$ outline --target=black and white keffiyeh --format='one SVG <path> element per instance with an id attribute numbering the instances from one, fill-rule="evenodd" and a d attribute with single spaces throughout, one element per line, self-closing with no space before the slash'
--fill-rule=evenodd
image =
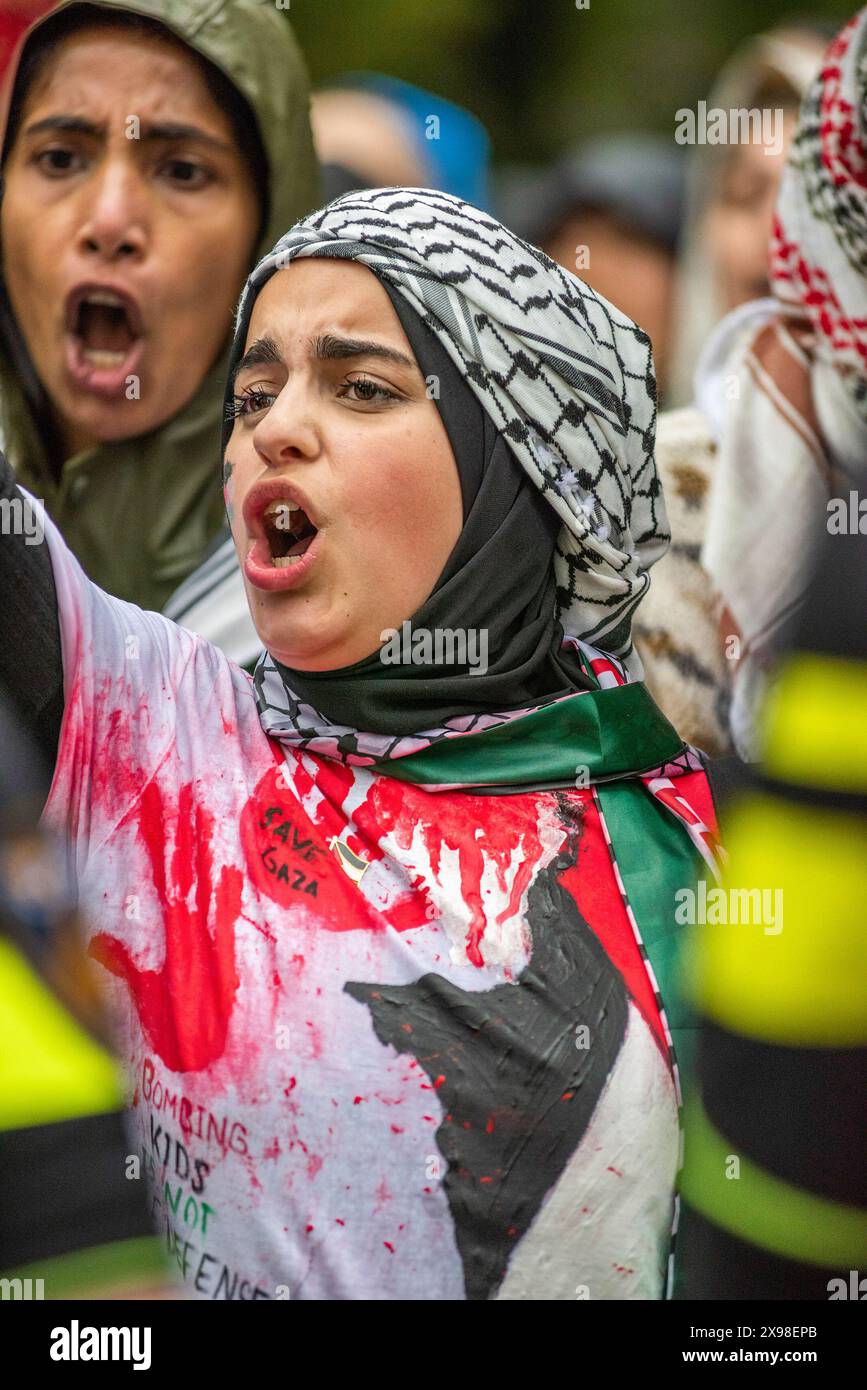
<path id="1" fill-rule="evenodd" d="M 295 225 L 252 272 L 239 304 L 232 362 L 240 358 L 253 305 L 267 279 L 299 257 L 317 256 L 358 260 L 404 297 L 441 343 L 528 475 L 562 521 L 554 556 L 557 615 L 567 637 L 578 638 L 621 660 L 633 677 L 642 673 L 630 636 L 632 614 L 649 584 L 648 568 L 665 553 L 669 540 L 664 503 L 654 461 L 656 387 L 648 335 L 576 277 L 483 212 L 453 196 L 429 189 L 375 189 L 346 195 Z M 258 666 L 256 683 L 266 727 L 293 741 L 331 754 L 354 730 L 328 730 L 329 721 L 308 708 L 300 728 L 297 716 L 303 708 L 267 655 Z M 417 735 L 428 743 L 434 730 Z"/>

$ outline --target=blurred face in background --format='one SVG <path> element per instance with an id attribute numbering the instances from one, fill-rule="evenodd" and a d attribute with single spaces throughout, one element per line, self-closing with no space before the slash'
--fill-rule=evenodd
<path id="1" fill-rule="evenodd" d="M 716 194 L 708 210 L 705 226 L 708 249 L 717 270 L 719 288 L 726 312 L 752 299 L 769 294 L 768 250 L 775 206 L 789 145 L 797 121 L 797 110 L 790 106 L 784 109 L 782 147 L 778 152 L 758 142 L 732 146 Z"/>
<path id="2" fill-rule="evenodd" d="M 321 164 L 337 164 L 357 174 L 359 186 L 426 186 L 429 174 L 398 107 L 376 94 L 349 89 L 327 89 L 312 95 L 310 115 L 316 152 Z"/>
<path id="3" fill-rule="evenodd" d="M 659 392 L 664 390 L 668 356 L 674 282 L 675 259 L 664 246 L 624 225 L 602 210 L 582 209 L 574 212 L 545 242 L 543 248 L 554 260 L 575 274 L 639 325 L 651 338 Z"/>
<path id="4" fill-rule="evenodd" d="M 180 43 L 108 26 L 89 27 L 61 41 L 31 84 L 5 168 L 5 190 L 0 215 L 3 273 L 18 330 L 53 406 L 66 457 L 97 443 L 139 436 L 165 423 L 191 399 L 225 343 L 235 303 L 251 260 L 259 215 L 259 202 L 227 114 L 213 100 L 198 62 Z"/>

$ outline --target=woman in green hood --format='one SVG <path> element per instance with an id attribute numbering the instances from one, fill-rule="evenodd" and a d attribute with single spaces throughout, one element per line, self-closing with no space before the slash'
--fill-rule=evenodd
<path id="1" fill-rule="evenodd" d="M 250 267 L 283 230 L 317 203 L 318 180 L 309 124 L 307 75 L 286 18 L 265 0 L 205 4 L 200 0 L 102 0 L 97 4 L 65 3 L 32 28 L 20 55 L 2 149 L 3 197 L 0 207 L 0 416 L 5 449 L 21 482 L 42 499 L 92 580 L 122 598 L 158 610 L 201 560 L 224 519 L 222 496 L 213 479 L 233 306 Z"/>

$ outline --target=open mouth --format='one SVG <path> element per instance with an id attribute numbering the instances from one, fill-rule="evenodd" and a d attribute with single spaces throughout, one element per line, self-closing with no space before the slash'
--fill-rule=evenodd
<path id="1" fill-rule="evenodd" d="M 317 534 L 317 530 L 303 509 L 296 503 L 287 499 L 280 499 L 271 502 L 265 509 L 261 516 L 266 541 L 270 552 L 272 565 L 277 568 L 286 568 L 297 564 L 308 549 Z"/>
<path id="2" fill-rule="evenodd" d="M 112 393 L 120 389 L 137 361 L 142 343 L 142 322 L 138 307 L 133 299 L 121 292 L 98 286 L 83 286 L 71 294 L 67 302 L 66 324 L 69 337 L 68 361 L 72 373 L 78 384 L 100 391 Z"/>
<path id="3" fill-rule="evenodd" d="M 266 593 L 282 593 L 306 585 L 312 567 L 316 565 L 327 523 L 323 526 L 321 517 L 313 517 L 313 505 L 293 482 L 285 478 L 270 477 L 255 485 L 246 496 L 242 509 L 249 545 L 242 566 L 246 580 L 255 588 Z"/>
<path id="4" fill-rule="evenodd" d="M 75 331 L 82 343 L 82 355 L 94 365 L 109 367 L 119 365 L 125 360 L 137 336 L 132 329 L 126 307 L 118 296 L 104 292 L 91 294 L 79 304 Z"/>

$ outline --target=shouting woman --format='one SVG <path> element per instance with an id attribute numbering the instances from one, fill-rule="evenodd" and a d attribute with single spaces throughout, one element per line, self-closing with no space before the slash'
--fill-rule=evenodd
<path id="1" fill-rule="evenodd" d="M 239 309 L 226 402 L 225 497 L 253 619 L 266 651 L 252 679 L 201 638 L 105 594 L 87 579 L 48 520 L 46 548 L 3 539 L 5 677 L 49 749 L 61 681 L 64 710 L 46 819 L 65 830 L 92 920 L 91 954 L 103 965 L 131 1076 L 131 1100 L 158 1216 L 191 1295 L 212 1298 L 661 1298 L 674 1217 L 678 1138 L 677 1049 L 685 1020 L 672 993 L 683 894 L 700 863 L 714 864 L 711 802 L 704 771 L 635 678 L 629 621 L 668 538 L 654 463 L 655 388 L 648 337 L 574 277 L 471 205 L 433 190 L 382 189 L 347 195 L 294 227 L 252 273 Z M 25 505 L 7 475 L 7 504 Z"/>
<path id="2" fill-rule="evenodd" d="M 160 608 L 198 566 L 223 525 L 223 506 L 213 461 L 234 308 L 248 272 L 288 226 L 321 202 L 309 120 L 307 76 L 286 15 L 265 0 L 241 0 L 203 5 L 197 0 L 64 0 L 29 31 L 19 55 L 0 152 L 0 435 L 20 483 L 42 500 L 87 574 L 104 589 L 145 608 Z M 213 610 L 204 620 L 206 635 L 248 660 L 251 644 L 246 623 L 232 631 Z"/>

